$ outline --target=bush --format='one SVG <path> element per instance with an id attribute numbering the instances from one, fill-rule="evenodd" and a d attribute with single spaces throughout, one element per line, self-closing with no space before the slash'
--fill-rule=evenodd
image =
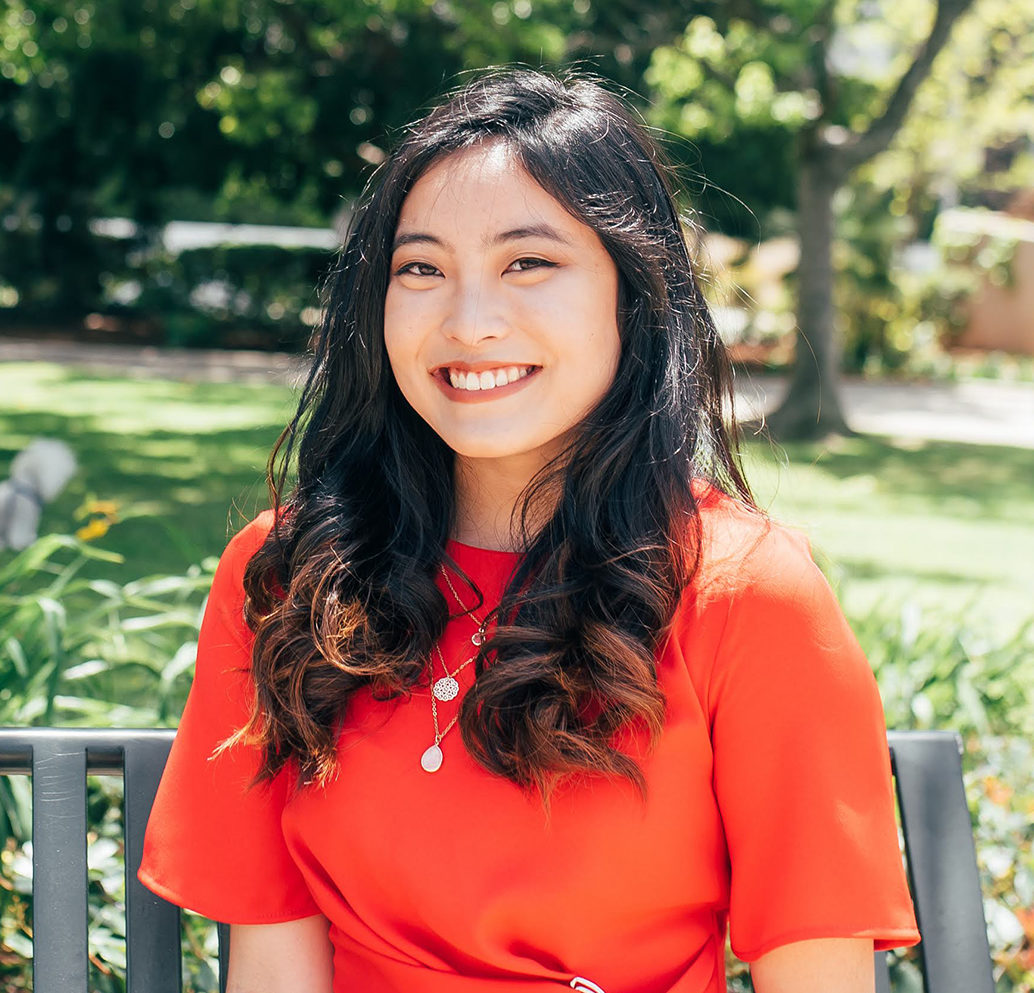
<path id="1" fill-rule="evenodd" d="M 204 598 L 210 585 L 216 561 L 210 558 L 181 577 L 154 576 L 123 584 L 83 576 L 91 561 L 117 561 L 121 558 L 72 535 L 45 535 L 0 566 L 0 724 L 15 725 L 150 726 L 176 724 L 190 683 Z M 124 882 L 120 792 L 104 779 L 91 777 L 88 784 L 89 831 L 89 907 L 92 924 L 90 988 L 98 993 L 123 993 L 125 987 Z M 6 842 L 0 855 L 0 973 L 9 989 L 31 989 L 31 789 L 26 777 L 0 778 L 0 825 Z M 187 958 L 187 969 L 198 991 L 217 989 L 208 960 L 214 952 L 212 935 L 196 920 L 188 929 L 188 940 L 199 952 Z M 106 524 L 97 516 L 79 532 L 88 536 L 103 534 Z"/>
<path id="2" fill-rule="evenodd" d="M 47 270 L 38 259 L 41 242 L 34 231 L 0 230 L 0 256 L 12 259 L 0 278 L 0 321 L 14 327 L 59 322 L 103 326 L 105 340 L 118 340 L 118 329 L 130 340 L 178 347 L 304 350 L 320 316 L 319 289 L 335 261 L 334 252 L 323 248 L 261 244 L 226 244 L 185 249 L 175 254 L 155 247 L 142 235 L 132 238 L 104 237 L 84 232 L 81 256 L 90 258 L 89 289 L 76 289 L 74 306 L 68 302 L 67 285 L 52 273 L 63 271 L 56 265 Z M 78 271 L 86 274 L 85 262 Z"/>
<path id="3" fill-rule="evenodd" d="M 896 607 L 886 605 L 852 621 L 855 631 L 876 671 L 889 727 L 900 729 L 945 729 L 960 732 L 965 745 L 964 764 L 966 787 L 972 813 L 989 936 L 999 992 L 1028 993 L 1034 989 L 1034 620 L 1012 634 L 997 635 L 960 623 L 956 616 L 925 615 L 917 604 L 908 602 Z M 899 968 L 908 969 L 907 957 Z"/>
<path id="4" fill-rule="evenodd" d="M 133 308 L 160 315 L 166 345 L 198 347 L 249 347 L 303 350 L 319 317 L 318 290 L 333 263 L 334 255 L 325 249 L 268 245 L 222 245 L 182 250 L 178 255 L 160 254 L 147 259 L 134 279 L 142 286 Z"/>

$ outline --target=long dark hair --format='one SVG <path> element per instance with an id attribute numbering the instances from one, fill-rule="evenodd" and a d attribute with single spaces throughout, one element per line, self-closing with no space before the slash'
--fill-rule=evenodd
<path id="1" fill-rule="evenodd" d="M 396 149 L 371 180 L 328 288 L 326 314 L 315 340 L 315 357 L 296 412 L 271 454 L 268 471 L 276 524 L 245 570 L 246 618 L 255 635 L 252 670 L 258 694 L 252 720 L 240 735 L 262 746 L 264 778 L 294 760 L 304 781 L 325 782 L 336 766 L 336 735 L 352 692 L 365 685 L 383 699 L 405 693 L 427 680 L 427 661 L 450 616 L 435 579 L 454 517 L 453 452 L 406 403 L 394 381 L 382 339 L 391 246 L 402 202 L 418 178 L 445 155 L 488 141 L 503 142 L 532 177 L 568 211 L 596 232 L 619 270 L 620 363 L 613 383 L 561 456 L 534 480 L 517 511 L 525 553 L 496 613 L 497 630 L 478 655 L 475 683 L 462 702 L 459 725 L 468 750 L 487 770 L 548 795 L 560 777 L 581 773 L 618 774 L 643 787 L 638 762 L 614 743 L 618 731 L 633 727 L 653 741 L 664 724 L 664 699 L 656 680 L 655 653 L 699 561 L 700 523 L 695 488 L 702 480 L 751 504 L 722 411 L 731 387 L 724 351 L 698 285 L 658 147 L 625 103 L 593 80 L 506 69 L 476 76 L 404 132 Z M 529 529 L 528 507 L 551 493 L 546 525 Z M 297 482 L 286 496 L 288 473 L 296 453 Z"/>

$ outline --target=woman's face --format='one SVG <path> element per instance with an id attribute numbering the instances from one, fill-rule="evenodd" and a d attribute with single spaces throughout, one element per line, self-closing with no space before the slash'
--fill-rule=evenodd
<path id="1" fill-rule="evenodd" d="M 604 395 L 614 379 L 621 351 L 617 320 L 618 272 L 596 233 L 571 215 L 528 174 L 503 144 L 495 143 L 454 153 L 435 164 L 417 181 L 403 203 L 394 242 L 384 318 L 385 345 L 396 381 L 406 400 L 458 455 L 474 460 L 533 456 L 537 463 L 549 460 L 563 447 L 565 437 Z"/>

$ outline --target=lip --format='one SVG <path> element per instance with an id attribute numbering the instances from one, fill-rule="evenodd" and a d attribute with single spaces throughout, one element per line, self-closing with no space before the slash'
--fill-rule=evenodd
<path id="1" fill-rule="evenodd" d="M 457 363 L 444 364 L 432 371 L 431 376 L 440 391 L 450 400 L 461 403 L 485 403 L 511 396 L 527 386 L 529 382 L 535 379 L 541 370 L 541 366 L 531 366 L 531 371 L 525 376 L 505 385 L 482 391 L 471 391 L 454 388 L 447 379 L 447 369 L 452 369 L 476 373 L 516 365 L 520 367 L 521 363 Z"/>

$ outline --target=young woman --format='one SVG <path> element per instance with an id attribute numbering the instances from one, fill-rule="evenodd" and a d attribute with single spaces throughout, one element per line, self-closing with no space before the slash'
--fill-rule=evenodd
<path id="1" fill-rule="evenodd" d="M 918 941 L 897 844 L 883 716 L 873 677 L 803 539 L 770 522 L 753 506 L 722 417 L 729 386 L 723 351 L 696 280 L 654 144 L 623 103 L 594 83 L 514 70 L 475 79 L 411 128 L 374 180 L 344 250 L 298 411 L 269 461 L 274 506 L 233 538 L 218 567 L 201 634 L 195 682 L 152 814 L 140 878 L 157 894 L 231 925 L 231 993 L 519 993 L 569 988 L 610 993 L 714 993 L 723 989 L 726 929 L 761 993 L 873 990 L 872 950 Z M 285 489 L 293 452 L 298 481 Z"/>

